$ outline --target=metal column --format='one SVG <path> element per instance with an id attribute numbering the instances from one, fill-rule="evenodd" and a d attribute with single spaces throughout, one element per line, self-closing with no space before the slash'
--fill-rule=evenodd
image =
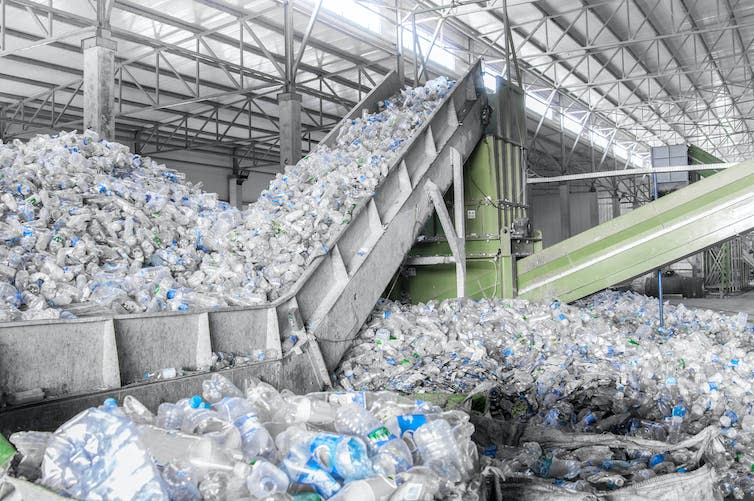
<path id="1" fill-rule="evenodd" d="M 83 123 L 85 129 L 93 129 L 102 139 L 115 140 L 114 97 L 115 86 L 114 81 L 114 57 L 117 45 L 110 37 L 110 30 L 98 30 L 98 35 L 82 41 L 84 80 L 83 86 L 84 94 L 84 109 Z"/>
<path id="2" fill-rule="evenodd" d="M 84 98 L 83 121 L 84 128 L 94 130 L 102 139 L 115 140 L 115 114 L 114 99 L 115 87 L 114 83 L 115 65 L 114 59 L 117 43 L 111 38 L 110 23 L 110 13 L 114 2 L 110 0 L 97 0 L 96 7 L 97 28 L 95 36 L 82 40 L 83 62 L 83 94 Z"/>
<path id="3" fill-rule="evenodd" d="M 286 78 L 285 91 L 277 96 L 279 109 L 280 145 L 280 163 L 282 169 L 287 165 L 294 165 L 301 157 L 301 95 L 296 92 L 295 74 L 297 70 L 294 59 L 296 56 L 293 49 L 293 9 L 292 0 L 287 0 L 284 7 L 285 11 L 284 33 L 285 39 L 285 68 Z"/>

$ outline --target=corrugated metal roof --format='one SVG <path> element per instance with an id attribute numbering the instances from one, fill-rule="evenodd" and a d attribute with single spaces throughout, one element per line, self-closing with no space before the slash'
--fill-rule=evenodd
<path id="1" fill-rule="evenodd" d="M 645 163 L 650 146 L 690 142 L 730 162 L 754 156 L 751 50 L 754 43 L 754 3 L 744 0 L 511 0 L 507 2 L 512 38 L 530 104 L 530 130 L 539 134 L 530 158 L 544 170 L 586 170 L 623 165 L 628 167 Z M 269 0 L 114 0 L 111 16 L 112 33 L 117 43 L 118 140 L 137 139 L 148 148 L 201 148 L 216 151 L 247 149 L 257 161 L 273 162 L 276 154 L 277 110 L 275 98 L 284 81 L 278 69 L 284 66 L 283 1 Z M 93 34 L 97 0 L 6 0 L 5 30 L 0 71 L 0 106 L 3 110 L 5 137 L 22 137 L 40 131 L 81 127 L 81 40 Z M 304 109 L 304 132 L 316 140 L 386 73 L 395 67 L 397 47 L 394 1 L 325 0 L 302 58 L 297 79 Z M 483 55 L 490 71 L 507 71 L 503 1 L 435 3 L 400 1 L 399 18 L 403 19 L 406 77 L 413 78 L 411 26 L 414 12 L 424 53 L 432 45 L 429 76 L 440 73 L 461 74 L 470 62 Z M 314 2 L 295 0 L 295 52 L 307 28 Z M 572 162 L 565 167 L 561 152 L 561 120 L 568 149 L 573 148 Z M 606 157 L 591 154 L 593 148 L 610 150 Z M 547 119 L 539 120 L 545 107 L 552 107 Z"/>

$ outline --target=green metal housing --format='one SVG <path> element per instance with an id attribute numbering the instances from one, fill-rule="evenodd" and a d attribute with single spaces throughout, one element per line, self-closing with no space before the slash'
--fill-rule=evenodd
<path id="1" fill-rule="evenodd" d="M 487 96 L 492 107 L 485 137 L 479 143 L 464 165 L 464 200 L 466 267 L 466 296 L 476 299 L 487 297 L 512 297 L 516 296 L 515 281 L 515 261 L 517 256 L 527 255 L 541 248 L 541 236 L 537 233 L 530 235 L 510 235 L 515 222 L 527 218 L 525 173 L 522 164 L 522 143 L 525 136 L 525 112 L 523 92 L 517 87 L 506 85 L 505 80 L 499 79 L 497 92 Z M 449 246 L 436 215 L 426 224 L 419 239 L 407 256 L 406 264 L 389 295 L 395 299 L 406 299 L 413 303 L 456 297 L 456 273 Z M 413 264 L 420 258 L 447 258 L 447 262 L 435 264 Z M 452 189 L 445 196 L 446 204 L 451 208 L 454 203 Z"/>

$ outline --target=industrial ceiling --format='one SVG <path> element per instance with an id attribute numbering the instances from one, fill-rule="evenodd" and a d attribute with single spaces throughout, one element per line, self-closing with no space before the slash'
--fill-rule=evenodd
<path id="1" fill-rule="evenodd" d="M 523 85 L 527 99 L 529 164 L 532 174 L 543 175 L 646 166 L 651 146 L 682 143 L 694 144 L 730 163 L 754 156 L 751 52 L 754 41 L 754 2 L 747 0 L 500 0 L 439 3 L 396 0 L 294 0 L 292 6 L 293 52 L 290 56 L 297 92 L 303 95 L 302 127 L 305 151 L 320 138 L 387 73 L 401 67 L 409 83 L 442 74 L 457 76 L 481 56 L 489 75 L 501 75 Z M 116 43 L 116 140 L 134 145 L 145 154 L 187 149 L 232 154 L 246 169 L 268 169 L 278 163 L 279 141 L 276 95 L 293 82 L 286 76 L 285 1 L 269 0 L 0 0 L 0 130 L 5 141 L 53 131 L 82 128 L 82 40 L 94 36 L 97 27 L 110 30 Z"/>

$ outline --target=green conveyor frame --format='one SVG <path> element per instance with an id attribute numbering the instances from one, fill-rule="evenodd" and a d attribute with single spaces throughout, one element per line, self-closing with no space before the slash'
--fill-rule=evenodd
<path id="1" fill-rule="evenodd" d="M 518 296 L 532 300 L 544 300 L 555 298 L 568 302 L 573 301 L 618 283 L 640 276 L 740 234 L 754 229 L 754 159 L 710 176 L 622 216 L 600 225 L 518 261 L 517 266 Z"/>

